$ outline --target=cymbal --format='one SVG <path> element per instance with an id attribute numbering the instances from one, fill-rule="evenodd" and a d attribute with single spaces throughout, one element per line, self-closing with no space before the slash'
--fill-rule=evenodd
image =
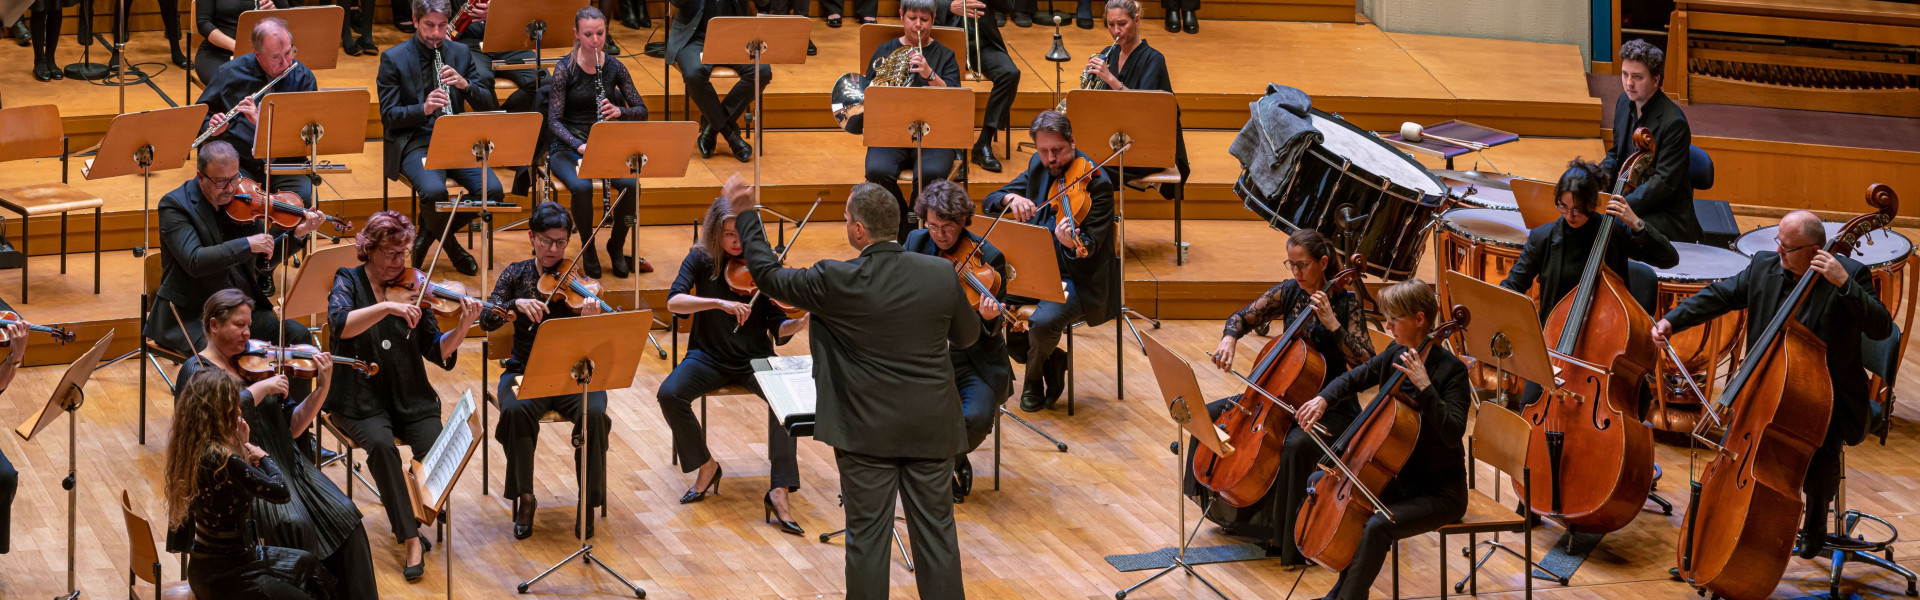
<path id="1" fill-rule="evenodd" d="M 1460 171 L 1456 170 L 1430 170 L 1432 174 L 1438 177 L 1494 189 L 1510 191 L 1513 176 L 1504 174 L 1495 174 L 1485 173 L 1475 170 Z"/>

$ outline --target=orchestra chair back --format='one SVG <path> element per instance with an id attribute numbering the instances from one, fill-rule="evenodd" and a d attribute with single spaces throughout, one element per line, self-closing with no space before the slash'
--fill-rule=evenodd
<path id="1" fill-rule="evenodd" d="M 194 598 L 187 581 L 164 582 L 155 539 L 150 523 L 132 503 L 128 492 L 123 489 L 121 501 L 129 547 L 129 571 L 128 590 L 130 599 L 137 600 L 141 598 L 139 582 L 145 581 L 153 591 L 152 600 L 190 600 Z M 183 554 L 181 567 L 184 575 L 185 559 Z"/>
<path id="2" fill-rule="evenodd" d="M 67 273 L 68 228 L 68 212 L 92 208 L 94 215 L 94 294 L 100 294 L 100 218 L 104 200 L 69 185 L 69 139 L 64 133 L 58 105 L 36 105 L 0 109 L 0 163 L 57 157 L 60 161 L 60 182 L 0 189 L 0 208 L 17 215 L 21 224 L 20 251 L 23 257 L 20 285 L 20 304 L 30 304 L 29 288 L 31 257 L 30 221 L 33 217 L 58 214 L 60 219 L 59 252 L 61 274 Z"/>
<path id="3" fill-rule="evenodd" d="M 170 396 L 177 387 L 168 372 L 160 363 L 161 358 L 177 366 L 182 364 L 191 357 L 177 350 L 165 347 L 149 335 L 151 324 L 146 321 L 151 305 L 155 301 L 162 277 L 162 248 L 155 247 L 142 259 L 141 326 L 141 345 L 138 351 L 140 355 L 141 373 L 139 384 L 139 442 L 144 446 L 146 439 L 146 416 L 148 401 L 148 385 L 145 368 L 150 364 L 166 385 Z"/>
<path id="4" fill-rule="evenodd" d="M 1501 497 L 1513 488 L 1502 484 L 1498 475 L 1503 474 L 1531 489 L 1532 483 L 1527 465 L 1527 454 L 1532 425 L 1517 414 L 1493 403 L 1479 402 L 1475 411 L 1477 415 L 1468 434 L 1469 509 L 1460 521 L 1438 529 L 1442 581 L 1441 598 L 1447 598 L 1447 535 L 1469 535 L 1468 555 L 1472 563 L 1468 574 L 1459 581 L 1452 584 L 1452 592 L 1477 595 L 1477 574 L 1498 550 L 1519 558 L 1532 568 L 1546 570 L 1533 560 L 1533 546 L 1528 524 L 1530 511 L 1524 495 L 1515 494 L 1521 509 L 1516 512 L 1510 503 L 1515 499 Z M 1477 463 L 1485 463 L 1495 469 L 1496 475 L 1490 485 L 1495 495 L 1490 495 L 1477 485 Z M 1523 552 L 1517 552 L 1499 541 L 1499 533 L 1518 533 L 1523 539 Z M 1532 597 L 1532 577 L 1524 575 L 1526 599 Z M 1484 533 L 1493 534 L 1493 540 L 1479 542 L 1477 536 Z"/>
<path id="5" fill-rule="evenodd" d="M 1841 448 L 1841 480 L 1834 503 L 1832 531 L 1823 542 L 1823 551 L 1830 559 L 1829 583 L 1830 597 L 1839 597 L 1844 567 L 1849 564 L 1863 564 L 1879 568 L 1906 579 L 1908 596 L 1917 595 L 1920 578 L 1912 571 L 1892 561 L 1892 546 L 1899 538 L 1897 527 L 1881 517 L 1859 510 L 1846 508 L 1846 447 Z M 1897 324 L 1892 333 L 1882 340 L 1861 339 L 1864 368 L 1871 374 L 1869 432 L 1879 436 L 1881 444 L 1885 446 L 1894 400 L 1894 385 L 1898 380 L 1904 338 L 1902 330 Z M 1866 528 L 1859 527 L 1863 521 L 1875 524 Z M 1910 324 L 1912 309 L 1910 302 L 1908 310 Z"/>

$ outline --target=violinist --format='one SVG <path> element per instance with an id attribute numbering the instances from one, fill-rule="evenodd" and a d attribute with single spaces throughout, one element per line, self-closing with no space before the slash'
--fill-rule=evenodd
<path id="1" fill-rule="evenodd" d="M 1353 290 L 1323 291 L 1330 277 L 1342 268 L 1331 241 L 1315 229 L 1300 229 L 1290 236 L 1286 245 L 1288 267 L 1295 278 L 1276 285 L 1227 319 L 1218 347 L 1211 355 L 1217 368 L 1233 370 L 1239 342 L 1250 330 L 1278 319 L 1284 324 L 1308 314 L 1312 315 L 1300 332 L 1325 361 L 1325 376 L 1317 385 L 1323 388 L 1354 365 L 1362 364 L 1375 355 L 1362 315 L 1361 303 Z M 1238 509 L 1223 501 L 1210 504 L 1209 515 L 1228 527 L 1247 533 L 1264 530 L 1263 545 L 1286 566 L 1305 564 L 1293 537 L 1294 516 L 1305 498 L 1306 482 L 1324 454 L 1297 425 L 1285 435 L 1280 475 L 1266 497 L 1252 506 Z M 1344 431 L 1358 415 L 1359 404 L 1350 402 L 1331 407 L 1319 421 L 1330 432 Z M 1237 398 L 1231 397 L 1208 403 L 1209 414 L 1217 421 Z M 1198 495 L 1201 491 L 1189 487 L 1189 495 Z"/>
<path id="2" fill-rule="evenodd" d="M 1440 308 L 1432 286 L 1417 278 L 1386 287 L 1378 296 L 1394 341 L 1372 358 L 1338 377 L 1298 410 L 1300 427 L 1311 427 L 1345 405 L 1358 404 L 1358 393 L 1386 382 L 1396 372 L 1403 374 L 1399 391 L 1413 400 L 1420 419 L 1418 440 L 1399 474 L 1378 495 L 1395 520 L 1376 513 L 1367 521 L 1349 567 L 1343 570 L 1328 599 L 1365 599 L 1394 541 L 1431 532 L 1464 516 L 1468 503 L 1465 455 L 1463 443 L 1471 395 L 1466 366 L 1454 354 L 1436 343 L 1421 357 L 1414 352 L 1437 326 Z M 1310 488 L 1321 474 L 1316 474 L 1307 481 Z"/>
<path id="3" fill-rule="evenodd" d="M 961 184 L 944 180 L 931 182 L 922 192 L 917 207 L 924 228 L 909 233 L 904 244 L 907 251 L 943 257 L 952 260 L 968 260 L 968 265 L 985 265 L 995 273 L 997 281 L 982 283 L 992 292 L 980 295 L 972 307 L 980 315 L 982 328 L 978 341 L 971 347 L 950 349 L 955 381 L 961 400 L 961 412 L 966 424 L 968 451 L 955 457 L 955 502 L 962 502 L 970 494 L 973 472 L 968 453 L 980 446 L 992 430 L 997 412 L 1010 395 L 1012 374 L 1007 352 L 1001 316 L 1009 271 L 1002 253 L 986 239 L 968 230 L 974 211 L 974 204 Z M 968 258 L 974 246 L 978 246 L 977 254 Z"/>
<path id="4" fill-rule="evenodd" d="M 0 554 L 6 554 L 10 551 L 11 509 L 18 487 L 18 472 L 6 457 L 3 451 L 0 451 Z M 26 343 L 14 348 L 9 357 L 0 360 L 0 393 L 7 389 L 24 361 Z M 28 332 L 27 325 L 23 322 L 17 322 L 6 328 L 6 335 L 13 339 L 24 339 Z M 0 310 L 11 311 L 11 306 L 4 299 L 0 299 Z"/>
<path id="5" fill-rule="evenodd" d="M 259 21 L 250 33 L 253 52 L 235 58 L 221 65 L 206 85 L 197 102 L 208 106 L 208 116 L 202 128 L 217 131 L 209 140 L 225 141 L 236 148 L 249 149 L 246 154 L 239 157 L 241 172 L 255 181 L 266 183 L 265 161 L 253 157 L 252 150 L 265 108 L 252 97 L 273 83 L 269 93 L 317 91 L 318 87 L 313 72 L 295 58 L 296 50 L 285 20 L 269 16 Z M 312 206 L 314 180 L 304 176 L 271 177 L 272 192 L 295 192 L 303 205 Z M 303 163 L 303 157 L 275 159 L 277 163 Z M 239 112 L 229 119 L 225 114 L 235 108 Z"/>
<path id="6" fill-rule="evenodd" d="M 1714 282 L 1670 311 L 1655 325 L 1652 334 L 1656 342 L 1664 345 L 1670 336 L 1732 311 L 1748 309 L 1746 339 L 1750 345 L 1759 339 L 1801 277 L 1814 273 L 1832 285 L 1815 285 L 1796 318 L 1826 344 L 1826 362 L 1833 387 L 1833 406 L 1825 440 L 1813 453 L 1802 486 L 1805 497 L 1805 515 L 1798 545 L 1800 557 L 1810 559 L 1820 554 L 1828 529 L 1828 504 L 1832 502 L 1840 485 L 1842 445 L 1856 445 L 1865 438 L 1871 411 L 1867 378 L 1860 352 L 1862 340 L 1884 338 L 1894 330 L 1890 314 L 1871 286 L 1871 270 L 1851 258 L 1828 253 L 1826 227 L 1814 213 L 1799 209 L 1782 217 L 1777 232 L 1777 250 L 1757 252 L 1746 269 L 1730 278 Z"/>
<path id="7" fill-rule="evenodd" d="M 420 272 L 406 265 L 415 231 L 405 216 L 391 210 L 374 213 L 356 236 L 356 251 L 363 265 L 338 269 L 328 300 L 329 348 L 340 355 L 381 365 L 380 372 L 369 377 L 341 376 L 325 406 L 338 430 L 364 450 L 393 534 L 406 547 L 403 574 L 408 581 L 416 581 L 424 575 L 424 553 L 432 547 L 419 532 L 402 460 L 395 445 L 396 438 L 410 448 L 412 460 L 423 460 L 441 431 L 440 401 L 424 369 L 428 360 L 448 371 L 454 368 L 460 343 L 479 316 L 480 302 L 471 298 L 461 299 L 456 326 L 443 334 L 435 317 L 405 296 L 419 286 Z"/>
<path id="8" fill-rule="evenodd" d="M 527 224 L 533 257 L 505 266 L 489 299 L 492 304 L 512 307 L 519 315 L 512 323 L 514 336 L 511 358 L 507 360 L 496 389 L 501 415 L 494 434 L 506 452 L 507 464 L 503 495 L 514 503 L 514 534 L 516 539 L 530 538 L 537 503 L 533 488 L 534 452 L 537 446 L 540 420 L 547 411 L 555 411 L 580 427 L 579 394 L 538 398 L 520 398 L 515 391 L 516 380 L 522 376 L 541 323 L 548 319 L 601 314 L 600 303 L 589 302 L 577 312 L 562 298 L 551 298 L 539 290 L 542 275 L 557 275 L 568 266 L 565 261 L 573 224 L 566 209 L 551 200 L 536 205 Z M 593 442 L 587 453 L 587 538 L 593 535 L 592 509 L 605 504 L 606 453 L 611 421 L 606 414 L 606 392 L 598 391 L 588 394 L 588 418 L 593 429 L 587 439 Z M 501 316 L 489 311 L 480 320 L 480 327 L 491 332 L 507 324 Z M 575 448 L 575 461 L 578 466 L 580 449 Z"/>
<path id="9" fill-rule="evenodd" d="M 1014 360 L 1025 364 L 1021 396 L 1021 409 L 1031 413 L 1054 406 L 1063 392 L 1069 356 L 1053 353 L 1067 328 L 1081 319 L 1093 327 L 1119 317 L 1120 277 L 1115 258 L 1113 185 L 1104 173 L 1097 170 L 1076 184 L 1064 176 L 1077 160 L 1092 165 L 1085 154 L 1075 149 L 1071 124 L 1065 114 L 1049 110 L 1036 115 L 1029 132 L 1038 148 L 1027 169 L 985 199 L 982 206 L 991 214 L 1005 210 L 1016 220 L 1053 229 L 1056 249 L 1067 288 L 1065 304 L 1041 300 L 1032 314 L 1027 334 L 1009 336 L 1009 350 Z M 1084 197 L 1084 218 L 1066 218 L 1061 208 L 1062 201 Z M 1062 182 L 1083 190 L 1074 194 L 1056 194 Z"/>
<path id="10" fill-rule="evenodd" d="M 876 76 L 879 67 L 896 51 L 907 48 L 909 59 L 906 87 L 934 87 L 943 88 L 963 86 L 962 75 L 955 51 L 932 39 L 932 28 L 940 12 L 936 0 L 903 0 L 900 5 L 900 15 L 903 32 L 900 38 L 886 40 L 875 49 L 865 75 L 870 80 Z M 897 184 L 902 171 L 914 171 L 913 193 L 916 197 L 925 181 L 948 178 L 957 166 L 957 150 L 929 148 L 920 151 L 910 147 L 869 147 L 865 162 L 865 181 L 876 184 L 888 192 L 898 201 L 900 217 L 899 231 L 911 231 L 908 215 L 912 212 L 906 196 Z"/>
<path id="11" fill-rule="evenodd" d="M 258 499 L 250 504 L 256 530 L 266 545 L 302 550 L 319 559 L 338 585 L 330 597 L 372 600 L 379 597 L 369 544 L 359 508 L 295 445 L 295 437 L 309 429 L 331 389 L 333 378 L 331 354 L 320 353 L 314 358 L 320 367 L 312 383 L 314 389 L 293 402 L 287 375 L 268 376 L 240 389 L 239 411 L 251 431 L 246 441 L 259 448 L 283 476 L 290 498 L 285 504 Z M 248 350 L 254 309 L 245 292 L 231 288 L 212 294 L 198 312 L 207 337 L 204 347 L 181 366 L 175 381 L 188 382 L 198 373 L 214 371 L 239 380 L 243 372 L 236 358 Z M 194 551 L 194 528 L 189 524 L 169 531 L 168 550 L 174 552 Z M 183 385 L 180 400 L 184 403 L 187 386 Z M 175 421 L 176 432 L 183 423 Z"/>
<path id="12" fill-rule="evenodd" d="M 701 426 L 692 409 L 692 401 L 729 384 L 741 386 L 765 398 L 749 364 L 753 359 L 773 356 L 776 342 L 781 343 L 805 327 L 809 317 L 789 318 L 764 294 L 750 305 L 755 290 L 738 289 L 726 272 L 745 269 L 742 244 L 734 226 L 735 219 L 725 198 L 718 198 L 710 206 L 701 223 L 699 243 L 689 251 L 669 291 L 668 308 L 677 315 L 692 315 L 687 354 L 658 387 L 657 398 L 663 417 L 673 432 L 681 470 L 698 475 L 679 501 L 684 504 L 702 501 L 708 494 L 716 494 L 724 471 L 710 453 Z M 769 490 L 763 498 L 764 515 L 784 533 L 803 536 L 804 531 L 792 518 L 789 496 L 800 488 L 795 440 L 769 411 L 767 453 L 771 464 Z"/>
<path id="13" fill-rule="evenodd" d="M 1115 46 L 1089 57 L 1085 72 L 1095 76 L 1107 90 L 1140 90 L 1174 92 L 1165 56 L 1140 36 L 1141 9 L 1138 0 L 1110 0 L 1105 5 L 1105 29 L 1115 40 Z M 1175 168 L 1181 177 L 1180 185 L 1184 185 L 1191 171 L 1176 105 L 1175 142 Z M 1157 173 L 1163 169 L 1156 167 L 1128 167 L 1123 178 L 1118 166 L 1108 166 L 1108 177 L 1120 182 Z M 1178 187 L 1164 185 L 1159 192 L 1170 201 L 1178 195 Z"/>

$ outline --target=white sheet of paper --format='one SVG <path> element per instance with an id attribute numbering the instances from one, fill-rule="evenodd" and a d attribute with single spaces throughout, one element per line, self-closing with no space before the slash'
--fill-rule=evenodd
<path id="1" fill-rule="evenodd" d="M 471 390 L 463 394 L 461 401 L 456 405 L 440 435 L 422 463 L 427 470 L 425 485 L 427 497 L 421 500 L 423 504 L 430 507 L 438 506 L 468 449 L 475 441 L 471 428 L 466 423 L 476 409 Z"/>

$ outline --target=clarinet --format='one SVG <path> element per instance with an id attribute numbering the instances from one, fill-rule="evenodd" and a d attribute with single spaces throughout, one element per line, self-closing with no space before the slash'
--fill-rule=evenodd
<path id="1" fill-rule="evenodd" d="M 596 98 L 593 109 L 596 123 L 605 120 L 601 112 L 601 106 L 607 101 L 607 97 L 604 79 L 604 71 L 606 63 L 604 51 L 595 51 L 599 60 L 593 78 L 596 90 Z M 602 180 L 603 204 L 609 212 L 614 210 L 612 203 L 610 182 Z"/>
<path id="2" fill-rule="evenodd" d="M 441 48 L 434 48 L 431 77 L 438 82 L 437 89 L 447 96 L 448 100 L 448 104 L 440 108 L 437 112 L 440 115 L 451 115 L 452 97 L 452 93 L 448 86 L 441 78 L 441 72 L 444 66 Z"/>

